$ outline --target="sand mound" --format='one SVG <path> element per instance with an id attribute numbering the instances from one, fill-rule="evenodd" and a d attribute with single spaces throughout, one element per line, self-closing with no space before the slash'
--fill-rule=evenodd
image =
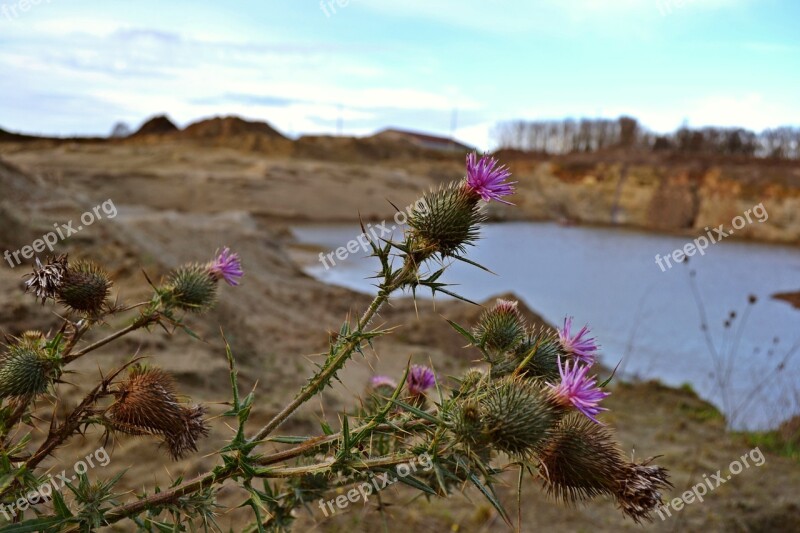
<path id="1" fill-rule="evenodd" d="M 254 134 L 274 138 L 285 139 L 285 137 L 268 123 L 260 121 L 250 121 L 234 116 L 228 116 L 224 117 L 216 117 L 192 123 L 183 130 L 182 136 L 187 138 L 202 139 L 228 138 Z"/>
<path id="2" fill-rule="evenodd" d="M 162 134 L 167 134 L 179 131 L 179 128 L 165 115 L 159 115 L 151 118 L 144 123 L 132 136 L 133 137 L 145 135 Z"/>

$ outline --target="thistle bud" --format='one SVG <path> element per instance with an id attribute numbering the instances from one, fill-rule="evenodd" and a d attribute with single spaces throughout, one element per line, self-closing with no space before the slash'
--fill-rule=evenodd
<path id="1" fill-rule="evenodd" d="M 516 347 L 523 339 L 525 335 L 525 326 L 524 321 L 518 309 L 518 302 L 498 299 L 493 308 L 484 311 L 473 329 L 473 335 L 478 341 L 480 346 L 499 352 L 506 352 Z"/>
<path id="2" fill-rule="evenodd" d="M 20 339 L 16 339 L 16 343 L 9 346 L 6 353 L 0 356 L 0 398 L 33 396 L 44 393 L 55 376 L 55 361 L 49 358 L 44 349 L 43 337 L 39 338 L 28 336 Z"/>
<path id="3" fill-rule="evenodd" d="M 379 375 L 371 377 L 369 389 L 375 395 L 379 397 L 391 397 L 397 387 L 396 381 L 387 376 Z"/>
<path id="4" fill-rule="evenodd" d="M 88 314 L 96 314 L 101 311 L 110 290 L 111 283 L 106 273 L 94 263 L 87 261 L 78 261 L 77 263 L 68 265 L 57 292 L 59 302 L 76 311 Z"/>
<path id="5" fill-rule="evenodd" d="M 474 244 L 478 237 L 479 224 L 485 221 L 485 215 L 480 211 L 479 196 L 475 195 L 459 184 L 454 183 L 425 194 L 420 205 L 412 210 L 408 219 L 410 230 L 407 236 L 407 243 L 411 254 L 417 261 L 421 261 L 437 253 L 444 257 L 458 255 L 464 252 L 466 246 Z"/>
<path id="6" fill-rule="evenodd" d="M 452 430 L 459 441 L 466 444 L 473 449 L 478 448 L 484 448 L 488 443 L 488 435 L 485 429 L 482 410 L 479 403 L 471 399 L 467 400 L 455 406 L 449 416 Z"/>
<path id="7" fill-rule="evenodd" d="M 177 269 L 170 277 L 168 281 L 168 287 L 169 303 L 183 310 L 198 312 L 202 312 L 211 308 L 216 301 L 217 279 L 211 274 L 206 266 L 196 265 L 187 265 Z"/>
<path id="8" fill-rule="evenodd" d="M 108 413 L 113 429 L 133 435 L 158 435 L 163 437 L 173 459 L 178 459 L 189 451 L 196 451 L 197 440 L 208 433 L 203 416 L 206 410 L 200 406 L 185 407 L 178 403 L 174 382 L 171 376 L 159 369 L 135 366 L 126 380 L 120 383 L 114 392 L 115 402 L 109 409 Z"/>
<path id="9" fill-rule="evenodd" d="M 484 430 L 495 448 L 511 455 L 526 456 L 533 452 L 549 434 L 561 415 L 552 405 L 538 383 L 513 377 L 507 377 L 499 380 L 493 384 L 480 399 L 481 409 L 483 414 Z"/>
<path id="10" fill-rule="evenodd" d="M 473 368 L 468 370 L 460 380 L 459 393 L 466 394 L 476 391 L 481 385 L 487 374 L 481 369 L 477 368 Z"/>

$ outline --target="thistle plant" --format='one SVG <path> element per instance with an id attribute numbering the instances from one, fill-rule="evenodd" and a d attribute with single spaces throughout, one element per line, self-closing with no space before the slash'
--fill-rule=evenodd
<path id="1" fill-rule="evenodd" d="M 221 413 L 232 429 L 226 444 L 215 452 L 216 467 L 190 479 L 177 478 L 169 487 L 150 487 L 134 496 L 115 488 L 120 477 L 92 482 L 85 473 L 68 485 L 69 494 L 54 493 L 47 502 L 26 511 L 19 506 L 4 531 L 88 531 L 124 521 L 126 528 L 147 531 L 221 530 L 216 519 L 223 510 L 216 497 L 221 488 L 239 488 L 239 507 L 249 508 L 252 523 L 245 531 L 283 531 L 291 529 L 299 513 L 312 510 L 333 492 L 394 472 L 424 453 L 433 468 L 402 477 L 405 484 L 425 495 L 445 497 L 469 484 L 478 488 L 510 527 L 512 522 L 494 487 L 500 474 L 512 464 L 540 479 L 547 494 L 572 504 L 603 495 L 615 501 L 623 514 L 637 522 L 650 520 L 669 482 L 664 468 L 627 459 L 602 420 L 607 383 L 599 383 L 593 368 L 598 348 L 586 327 L 574 335 L 570 318 L 560 330 L 528 326 L 514 301 L 501 300 L 471 325 L 449 324 L 468 341 L 463 358 L 479 354 L 483 361 L 458 377 L 439 376 L 432 368 L 412 364 L 399 376 L 373 376 L 356 408 L 339 414 L 338 424 L 324 420 L 319 434 L 292 436 L 277 433 L 298 410 L 332 384 L 344 366 L 369 346 L 380 349 L 378 339 L 392 332 L 372 324 L 392 296 L 399 291 L 427 290 L 465 300 L 440 279 L 453 260 L 483 268 L 466 256 L 478 238 L 486 201 L 506 201 L 514 191 L 509 171 L 490 157 L 469 155 L 465 178 L 424 194 L 425 210 L 413 211 L 401 240 L 372 242 L 372 254 L 380 263 L 378 293 L 359 318 L 344 320 L 318 367 L 290 401 L 258 429 L 249 421 L 259 391 L 241 394 L 233 351 L 226 343 L 231 389 L 227 410 Z M 104 349 L 135 330 L 191 331 L 186 321 L 214 307 L 222 281 L 235 288 L 245 275 L 239 256 L 226 247 L 210 261 L 179 266 L 153 287 L 148 301 L 125 306 L 110 302 L 111 281 L 98 265 L 61 256 L 37 263 L 25 286 L 40 301 L 64 307 L 62 327 L 56 333 L 28 332 L 9 339 L 0 360 L 0 503 L 10 507 L 41 484 L 46 475 L 41 463 L 78 435 L 103 439 L 141 439 L 164 448 L 164 462 L 193 455 L 210 430 L 206 408 L 180 395 L 180 383 L 163 370 L 137 355 L 119 368 L 104 369 L 100 380 L 72 410 L 53 412 L 43 439 L 31 439 L 24 424 L 48 419 L 40 412 L 41 398 L 57 402 L 67 384 L 63 378 L 75 360 Z M 130 314 L 124 327 L 93 342 L 86 341 L 88 331 L 107 327 L 113 316 Z"/>

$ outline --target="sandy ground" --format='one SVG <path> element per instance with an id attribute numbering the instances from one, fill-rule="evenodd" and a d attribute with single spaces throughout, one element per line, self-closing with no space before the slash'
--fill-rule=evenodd
<path id="1" fill-rule="evenodd" d="M 44 148 L 0 145 L 0 170 L 3 187 L 0 248 L 13 250 L 110 198 L 118 209 L 117 217 L 96 222 L 66 242 L 63 250 L 76 257 L 91 257 L 105 265 L 115 279 L 114 294 L 127 303 L 148 297 L 142 270 L 155 280 L 184 261 L 205 261 L 222 245 L 241 253 L 247 273 L 243 287 L 223 289 L 218 307 L 210 314 L 189 319 L 202 342 L 182 334 L 138 333 L 75 364 L 82 377 L 60 387 L 69 404 L 77 400 L 100 367 L 106 371 L 137 353 L 175 374 L 184 393 L 209 405 L 212 415 L 222 413 L 229 398 L 227 368 L 220 333 L 221 327 L 238 359 L 243 387 L 256 387 L 257 401 L 251 425 L 262 424 L 295 393 L 348 313 L 359 313 L 368 302 L 365 296 L 319 283 L 303 274 L 287 250 L 292 240 L 286 228 L 301 221 L 357 221 L 357 212 L 367 219 L 384 219 L 393 213 L 387 198 L 399 206 L 411 203 L 422 189 L 460 173 L 460 162 L 346 163 L 270 158 L 225 148 L 210 149 L 177 143 L 145 146 L 68 144 Z M 669 389 L 653 383 L 618 384 L 608 401 L 608 421 L 615 427 L 624 446 L 640 458 L 660 454 L 658 463 L 670 469 L 676 488 L 672 498 L 751 450 L 743 438 L 728 435 L 717 412 L 690 392 Z M 470 366 L 476 354 L 463 349 L 463 340 L 448 327 L 442 316 L 467 324 L 476 318 L 481 309 L 460 303 L 419 304 L 398 300 L 380 316 L 388 326 L 403 325 L 363 358 L 355 358 L 341 376 L 343 382 L 324 394 L 322 401 L 310 404 L 281 429 L 284 434 L 319 433 L 318 419 L 352 407 L 372 373 L 398 374 L 407 362 L 433 363 L 440 375 L 453 375 Z M 800 531 L 800 464 L 768 453 L 764 466 L 747 469 L 709 495 L 704 503 L 691 504 L 668 519 L 642 528 L 658 531 Z M 469 488 L 447 500 L 427 501 L 406 490 L 386 492 L 384 513 L 357 504 L 327 520 L 317 507 L 299 513 L 298 531 L 502 531 L 505 527 L 490 506 Z M 219 417 L 198 455 L 176 463 L 169 462 L 152 438 L 124 439 L 113 443 L 113 457 L 103 476 L 128 468 L 121 487 L 136 492 L 156 482 L 163 486 L 178 476 L 190 477 L 215 465 L 214 453 L 232 433 Z M 572 510 L 546 500 L 536 479 L 525 479 L 521 509 L 522 531 L 614 531 L 639 529 L 605 500 Z M 47 330 L 59 324 L 52 306 L 41 307 L 20 289 L 24 267 L 10 268 L 6 263 L 0 270 L 0 326 L 9 335 L 35 327 Z M 48 464 L 58 471 L 98 447 L 99 434 L 90 430 Z M 510 471 L 500 496 L 516 517 L 515 473 Z M 244 513 L 237 511 L 219 517 L 224 528 L 242 526 Z M 246 498 L 236 490 L 224 489 L 219 497 L 225 504 L 238 505 Z M 96 335 L 106 334 L 125 320 L 120 319 Z"/>

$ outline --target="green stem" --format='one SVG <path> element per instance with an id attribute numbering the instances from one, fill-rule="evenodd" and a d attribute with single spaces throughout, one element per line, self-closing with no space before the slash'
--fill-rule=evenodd
<path id="1" fill-rule="evenodd" d="M 363 341 L 358 337 L 340 347 L 336 356 L 323 367 L 302 390 L 291 403 L 286 406 L 277 414 L 248 441 L 255 442 L 262 440 L 289 418 L 297 409 L 316 394 L 341 368 L 353 354 Z M 357 333 L 361 333 L 388 300 L 390 295 L 409 281 L 409 277 L 413 274 L 414 268 L 407 263 L 404 267 L 389 277 L 357 324 Z"/>

